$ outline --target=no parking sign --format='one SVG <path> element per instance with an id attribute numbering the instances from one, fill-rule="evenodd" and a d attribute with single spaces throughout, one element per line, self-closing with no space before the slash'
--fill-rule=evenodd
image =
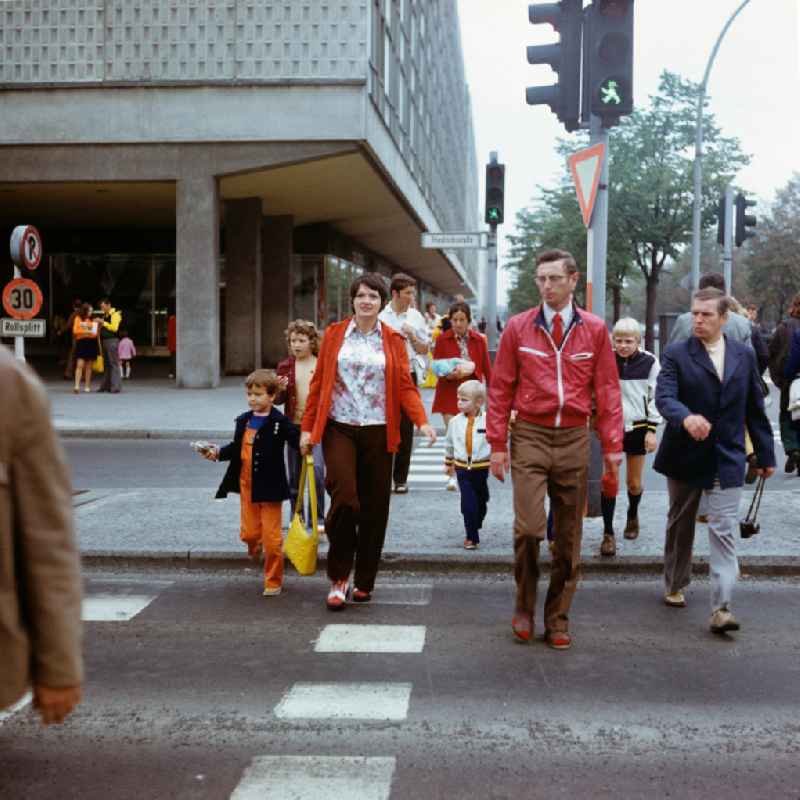
<path id="1" fill-rule="evenodd" d="M 14 228 L 11 238 L 10 247 L 10 252 L 13 263 L 19 267 L 24 267 L 30 270 L 34 270 L 39 266 L 42 255 L 42 242 L 40 234 L 34 226 L 28 225 L 21 225 Z"/>

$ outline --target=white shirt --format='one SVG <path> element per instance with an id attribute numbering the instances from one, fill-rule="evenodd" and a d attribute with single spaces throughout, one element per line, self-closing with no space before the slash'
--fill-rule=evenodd
<path id="1" fill-rule="evenodd" d="M 553 321 L 556 314 L 560 314 L 563 325 L 563 332 L 566 333 L 573 317 L 573 306 L 571 301 L 570 303 L 558 312 L 545 303 L 542 304 L 543 311 L 548 328 L 548 330 L 552 332 Z"/>
<path id="2" fill-rule="evenodd" d="M 723 335 L 716 343 L 710 345 L 705 342 L 703 342 L 706 349 L 720 380 L 723 381 L 724 371 L 725 349 L 725 339 Z"/>
<path id="3" fill-rule="evenodd" d="M 403 325 L 407 324 L 412 328 L 417 339 L 429 344 L 430 340 L 425 319 L 417 309 L 410 307 L 404 312 L 396 312 L 389 302 L 380 313 L 378 318 L 390 326 L 404 337 L 411 371 L 418 375 L 420 369 L 425 369 L 427 365 L 424 361 L 421 365 L 417 359 L 425 358 L 417 354 L 403 330 Z"/>

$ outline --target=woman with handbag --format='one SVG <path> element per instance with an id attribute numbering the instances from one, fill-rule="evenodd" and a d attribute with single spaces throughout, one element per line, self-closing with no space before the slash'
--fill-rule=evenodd
<path id="1" fill-rule="evenodd" d="M 371 599 L 388 521 L 393 455 L 400 443 L 401 408 L 432 444 L 437 436 L 427 420 L 422 400 L 412 380 L 404 338 L 377 318 L 387 299 L 387 289 L 382 276 L 369 272 L 356 278 L 349 289 L 354 316 L 329 326 L 324 334 L 301 425 L 300 451 L 308 455 L 314 444 L 322 442 L 326 471 L 326 487 L 331 501 L 325 524 L 329 544 L 327 571 L 332 584 L 326 600 L 330 611 L 344 608 L 350 595 L 350 572 L 355 567 L 352 601 L 363 603 Z"/>
<path id="2" fill-rule="evenodd" d="M 784 369 L 784 377 L 788 386 L 788 400 L 787 411 L 791 415 L 792 425 L 795 431 L 800 435 L 800 328 L 796 328 L 793 333 L 786 365 Z M 800 474 L 800 466 L 797 473 Z"/>
<path id="3" fill-rule="evenodd" d="M 73 392 L 77 395 L 80 391 L 81 376 L 84 380 L 84 392 L 89 393 L 91 389 L 91 384 L 93 364 L 98 355 L 98 323 L 91 319 L 91 308 L 88 303 L 84 303 L 75 315 L 71 332 L 74 342 L 74 352 L 76 364 L 74 374 L 74 385 Z"/>

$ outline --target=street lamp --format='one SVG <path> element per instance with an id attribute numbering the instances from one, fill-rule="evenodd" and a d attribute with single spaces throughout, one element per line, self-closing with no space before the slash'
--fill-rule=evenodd
<path id="1" fill-rule="evenodd" d="M 710 72 L 723 38 L 739 13 L 749 4 L 750 0 L 744 0 L 729 18 L 719 35 L 710 56 L 706 67 L 697 102 L 694 171 L 694 195 L 693 214 L 691 279 L 693 292 L 698 289 L 700 268 L 701 230 L 702 195 L 703 118 L 703 109 Z M 729 292 L 730 287 L 726 287 Z"/>

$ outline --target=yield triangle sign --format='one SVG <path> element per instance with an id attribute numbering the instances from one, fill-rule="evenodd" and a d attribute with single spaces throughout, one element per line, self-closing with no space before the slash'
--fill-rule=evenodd
<path id="1" fill-rule="evenodd" d="M 589 227 L 596 198 L 606 148 L 605 144 L 600 143 L 579 151 L 568 157 L 568 164 L 575 184 L 577 196 L 585 226 Z"/>

